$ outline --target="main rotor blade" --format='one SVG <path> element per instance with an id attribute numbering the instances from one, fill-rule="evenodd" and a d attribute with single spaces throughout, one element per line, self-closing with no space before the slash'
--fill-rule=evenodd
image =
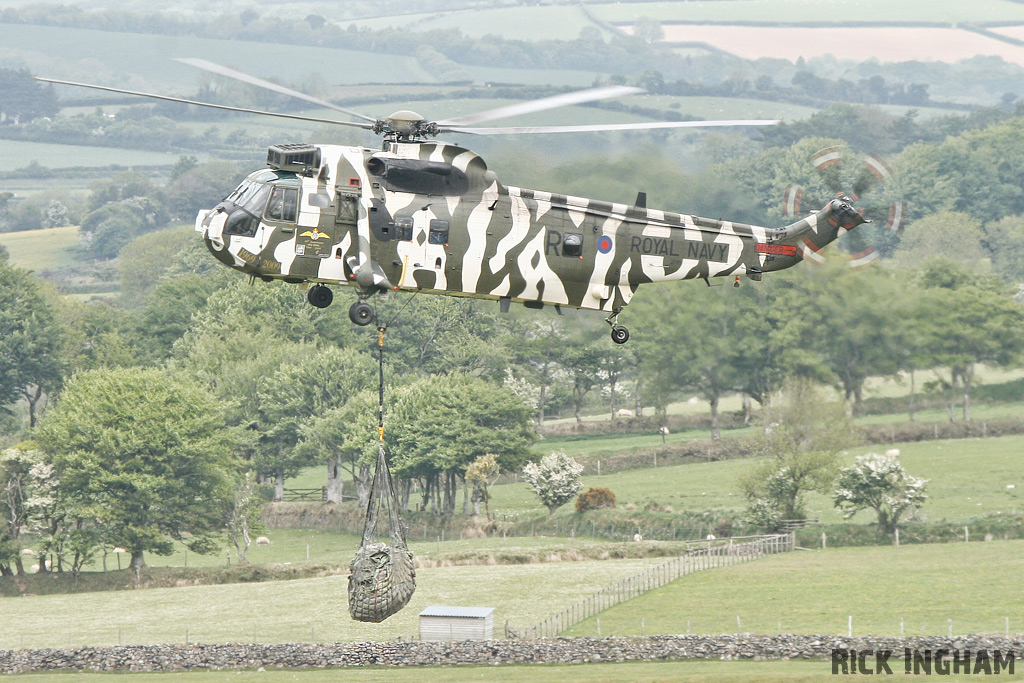
<path id="1" fill-rule="evenodd" d="M 441 132 L 452 132 L 482 135 L 537 134 L 558 133 L 610 131 L 642 130 L 657 129 L 735 126 L 766 126 L 780 124 L 780 120 L 713 120 L 706 121 L 658 122 L 557 126 L 514 127 L 497 128 L 482 128 L 474 127 L 468 128 L 443 126 Z"/>
<path id="2" fill-rule="evenodd" d="M 436 123 L 443 127 L 468 125 L 526 114 L 603 99 L 635 94 L 644 91 L 640 88 L 625 86 L 608 86 L 563 94 L 516 104 L 438 121 Z"/>
<path id="3" fill-rule="evenodd" d="M 334 110 L 374 123 L 376 119 L 329 102 L 286 87 L 206 60 L 195 58 L 174 58 L 177 62 L 248 84 Z"/>
<path id="4" fill-rule="evenodd" d="M 373 125 L 366 123 L 354 122 L 320 118 L 274 112 L 210 103 L 156 94 L 97 85 L 39 77 L 34 77 L 37 81 L 63 85 L 81 87 L 104 91 L 186 104 L 224 110 L 311 122 L 350 126 L 368 130 L 373 130 Z"/>

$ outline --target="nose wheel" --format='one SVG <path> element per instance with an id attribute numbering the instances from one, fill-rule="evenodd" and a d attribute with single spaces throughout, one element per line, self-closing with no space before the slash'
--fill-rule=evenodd
<path id="1" fill-rule="evenodd" d="M 617 317 L 621 310 L 621 309 L 614 311 L 606 320 L 611 327 L 611 337 L 614 343 L 619 344 L 624 344 L 628 341 L 630 334 L 627 328 L 617 323 Z"/>
<path id="2" fill-rule="evenodd" d="M 310 304 L 318 308 L 326 308 L 333 302 L 333 293 L 331 289 L 321 284 L 317 284 L 307 291 L 307 298 Z"/>
<path id="3" fill-rule="evenodd" d="M 362 301 L 358 301 L 351 306 L 349 310 L 349 316 L 351 321 L 355 324 L 361 326 L 365 326 L 369 324 L 373 321 L 375 316 L 373 307 L 367 303 Z"/>

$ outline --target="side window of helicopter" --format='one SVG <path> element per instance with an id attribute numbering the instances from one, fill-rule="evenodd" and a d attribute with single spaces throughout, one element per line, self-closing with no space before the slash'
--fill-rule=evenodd
<path id="1" fill-rule="evenodd" d="M 583 235 L 574 233 L 565 233 L 563 239 L 562 252 L 563 256 L 578 257 L 582 255 L 583 247 Z"/>
<path id="2" fill-rule="evenodd" d="M 259 218 L 263 213 L 268 198 L 271 192 L 271 186 L 260 183 L 255 183 L 247 187 L 241 188 L 229 198 L 237 207 L 230 215 L 225 223 L 224 234 L 252 237 L 255 233 L 259 224 Z"/>
<path id="3" fill-rule="evenodd" d="M 402 241 L 411 241 L 413 238 L 413 232 L 414 222 L 412 217 L 406 216 L 397 216 L 394 221 L 395 229 L 395 234 L 394 239 Z"/>
<path id="4" fill-rule="evenodd" d="M 447 244 L 448 240 L 449 224 L 448 220 L 435 220 L 430 221 L 429 227 L 428 244 Z"/>
<path id="5" fill-rule="evenodd" d="M 266 216 L 271 219 L 280 221 L 295 222 L 297 216 L 298 188 L 275 187 L 266 208 Z"/>
<path id="6" fill-rule="evenodd" d="M 223 230 L 224 234 L 250 237 L 254 236 L 259 224 L 259 220 L 244 210 L 238 208 L 228 216 Z"/>

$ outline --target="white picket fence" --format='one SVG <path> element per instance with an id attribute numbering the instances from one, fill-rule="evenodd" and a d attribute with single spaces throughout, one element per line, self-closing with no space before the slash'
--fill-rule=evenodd
<path id="1" fill-rule="evenodd" d="M 770 555 L 793 551 L 795 546 L 794 534 L 779 534 L 775 535 L 734 538 L 711 541 L 691 542 L 693 546 L 685 554 L 636 575 L 628 577 L 605 588 L 522 631 L 514 631 L 506 625 L 506 638 L 535 638 L 552 637 L 572 626 L 608 608 L 694 572 L 717 567 L 730 566 Z"/>

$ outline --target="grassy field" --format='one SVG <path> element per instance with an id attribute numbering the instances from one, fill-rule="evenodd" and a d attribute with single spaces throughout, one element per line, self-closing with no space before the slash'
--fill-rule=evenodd
<path id="1" fill-rule="evenodd" d="M 353 21 L 358 26 L 372 29 L 397 28 L 420 31 L 444 29 L 457 29 L 467 36 L 480 37 L 487 35 L 499 35 L 507 39 L 535 41 L 540 40 L 570 40 L 579 36 L 581 30 L 586 27 L 596 27 L 607 36 L 606 32 L 591 21 L 579 8 L 570 5 L 488 8 L 444 12 L 394 15 L 385 17 Z"/>
<path id="2" fill-rule="evenodd" d="M 297 77 L 296 65 L 317 65 L 307 73 L 317 72 L 339 82 L 430 82 L 436 80 L 418 66 L 414 58 L 382 54 L 363 53 L 340 49 L 230 40 L 109 32 L 84 29 L 4 24 L 0 23 L 0 42 L 8 51 L 17 51 L 34 74 L 88 82 L 157 88 L 164 93 L 176 88 L 194 89 L 201 78 L 196 70 L 171 60 L 176 57 L 198 57 L 237 67 L 243 65 L 247 71 L 265 77 L 275 77 L 288 81 Z M 83 96 L 77 90 L 74 97 Z M 123 55 L 132 55 L 129 61 Z"/>
<path id="3" fill-rule="evenodd" d="M 927 478 L 929 499 L 918 514 L 922 520 L 968 522 L 972 517 L 1024 513 L 1024 479 L 1020 467 L 1024 436 L 1007 436 L 997 438 L 930 441 L 895 445 L 901 452 L 900 460 L 910 473 Z M 609 487 L 615 493 L 618 506 L 632 504 L 641 509 L 650 502 L 671 506 L 676 512 L 741 511 L 745 504 L 739 492 L 738 478 L 756 462 L 747 458 L 723 461 L 631 470 L 604 475 L 584 475 L 583 486 Z M 660 444 L 660 436 L 565 441 L 545 440 L 538 447 L 542 452 L 561 448 L 579 460 L 600 459 L 602 454 L 619 452 L 632 446 Z M 527 486 L 522 482 L 492 486 L 491 508 L 499 517 L 548 514 Z M 840 523 L 844 519 L 825 495 L 813 493 L 807 496 L 808 511 L 824 523 Z M 289 487 L 317 487 L 324 483 L 323 467 L 305 469 L 299 477 L 289 481 Z M 856 455 L 884 451 L 887 447 L 872 446 L 851 449 L 840 458 L 843 465 L 852 464 Z M 866 524 L 874 521 L 873 512 L 863 511 L 853 517 L 852 522 Z M 574 513 L 568 504 L 556 514 L 568 518 Z"/>
<path id="4" fill-rule="evenodd" d="M 1024 476 L 1020 467 L 1024 436 L 1009 436 L 1001 438 L 937 441 L 895 445 L 901 450 L 900 459 L 909 472 L 929 479 L 928 489 L 929 499 L 920 512 L 925 519 L 966 521 L 974 516 L 1024 512 Z M 582 485 L 612 488 L 619 506 L 632 503 L 640 507 L 652 501 L 671 506 L 678 511 L 741 510 L 745 504 L 738 491 L 737 481 L 740 474 L 754 465 L 753 460 L 729 460 L 725 461 L 633 470 L 613 474 L 584 476 Z M 541 513 L 544 509 L 525 483 L 493 486 L 491 505 L 493 510 Z M 810 494 L 807 499 L 808 509 L 824 523 L 839 523 L 843 518 L 832 506 L 831 500 L 819 494 Z M 852 464 L 855 455 L 886 450 L 875 446 L 852 449 L 842 457 L 842 464 Z M 856 523 L 870 523 L 874 517 L 868 512 L 860 512 L 852 519 Z M 585 450 L 588 442 L 566 442 Z M 576 457 L 586 457 L 581 450 Z M 1016 489 L 1006 489 L 1012 483 Z"/>
<path id="5" fill-rule="evenodd" d="M 180 155 L 171 153 L 92 146 L 81 146 L 0 140 L 0 172 L 14 171 L 25 167 L 34 161 L 46 168 L 53 169 L 76 167 L 100 167 L 113 165 L 130 166 L 173 165 Z"/>
<path id="6" fill-rule="evenodd" d="M 787 553 L 736 566 L 698 572 L 600 613 L 602 635 L 640 635 L 642 627 L 648 633 L 685 633 L 688 625 L 692 634 L 736 633 L 738 615 L 741 631 L 761 634 L 794 633 L 846 635 L 851 615 L 854 635 L 899 635 L 902 618 L 906 635 L 946 635 L 951 618 L 954 633 L 1002 633 L 1009 617 L 1011 633 L 1024 633 L 1024 594 L 1018 589 L 1024 569 L 1024 541 L 833 549 L 823 551 Z M 596 616 L 568 630 L 564 635 L 597 635 Z"/>
<path id="7" fill-rule="evenodd" d="M 600 613 L 602 636 L 683 633 L 735 633 L 738 615 L 742 632 L 763 634 L 786 633 L 845 634 L 851 615 L 854 634 L 897 635 L 903 620 L 906 635 L 944 635 L 952 619 L 953 633 L 1003 633 L 1008 617 L 1011 634 L 1024 631 L 1024 596 L 1017 588 L 1024 565 L 1024 541 L 1001 542 L 848 549 L 793 553 L 691 575 Z M 372 640 L 414 635 L 417 613 L 428 604 L 485 604 L 499 609 L 498 623 L 510 618 L 513 627 L 528 625 L 576 599 L 646 565 L 637 561 L 609 561 L 504 567 L 451 567 L 418 571 L 418 591 L 410 607 L 381 625 L 356 624 L 345 615 L 344 577 L 238 585 L 21 598 L 5 602 L 5 626 L 0 635 L 0 648 L 46 646 L 81 646 L 117 642 L 184 642 L 204 642 Z M 566 668 L 563 675 L 609 680 L 817 680 L 829 673 L 806 662 L 751 663 L 675 662 Z M 563 668 L 522 666 L 502 669 L 501 680 L 553 680 Z M 494 668 L 445 668 L 445 680 L 473 680 L 493 675 Z M 57 628 L 37 615 L 74 611 L 76 619 Z M 562 635 L 597 635 L 597 618 L 591 618 Z M 374 670 L 374 680 L 409 680 L 396 670 Z M 304 680 L 319 681 L 317 672 L 287 672 Z M 332 680 L 345 680 L 366 670 L 334 673 Z M 188 680 L 206 680 L 207 674 L 189 674 Z M 37 680 L 67 680 L 38 674 Z M 416 669 L 422 677 L 431 670 Z"/>
<path id="8" fill-rule="evenodd" d="M 412 526 L 408 531 L 409 546 L 416 557 L 426 561 L 441 560 L 457 555 L 480 554 L 496 551 L 510 555 L 544 555 L 563 552 L 568 549 L 607 545 L 607 540 L 582 537 L 568 538 L 529 536 L 502 538 L 462 538 L 457 531 L 454 538 L 450 534 L 442 541 L 432 530 L 425 538 L 421 527 Z M 284 528 L 274 528 L 262 533 L 272 542 L 268 545 L 251 545 L 247 557 L 251 564 L 301 564 L 310 563 L 348 565 L 362 540 L 359 536 L 319 530 Z M 151 567 L 206 567 L 223 566 L 227 562 L 226 551 L 230 550 L 231 560 L 237 562 L 235 548 L 230 544 L 213 555 L 200 555 L 189 551 L 181 544 L 176 544 L 176 551 L 170 556 L 158 556 L 151 553 L 146 554 L 146 563 Z M 128 556 L 108 553 L 106 561 L 107 570 L 112 571 L 128 566 Z M 104 559 L 100 556 L 85 567 L 86 571 L 102 571 Z"/>
<path id="9" fill-rule="evenodd" d="M 505 683 L 548 683 L 561 680 L 594 683 L 777 683 L 816 683 L 831 678 L 831 663 L 817 661 L 691 661 L 643 662 L 540 666 L 503 666 L 498 669 L 492 666 L 331 669 L 323 670 L 297 670 L 238 671 L 230 673 L 230 681 L 258 680 L 262 683 L 292 682 L 309 683 L 364 682 L 371 678 L 375 683 L 417 683 L 440 680 L 456 683 L 499 680 Z M 226 680 L 226 672 L 192 672 L 186 673 L 117 675 L 116 680 L 124 679 L 173 683 L 209 683 Z M 65 683 L 70 680 L 93 681 L 110 680 L 110 674 L 83 673 L 67 674 L 25 674 L 15 678 L 33 683 Z M 988 676 L 944 675 L 942 680 L 954 682 L 986 680 L 997 681 L 1024 681 L 1024 675 L 1019 669 L 1014 675 L 1004 673 Z"/>
<path id="10" fill-rule="evenodd" d="M 506 620 L 527 626 L 618 580 L 665 561 L 661 557 L 639 560 L 609 560 L 498 566 L 482 565 L 417 569 L 417 590 L 407 608 L 381 624 L 365 624 L 351 620 L 347 612 L 347 576 L 272 582 L 35 596 L 4 600 L 0 648 L 43 647 L 79 646 L 124 643 L 184 642 L 187 635 L 191 642 L 258 642 L 391 640 L 416 636 L 419 612 L 430 605 L 473 605 L 494 607 L 496 631 L 503 628 Z M 75 614 L 74 619 L 55 624 L 52 619 L 39 619 L 39 615 Z"/>
<path id="11" fill-rule="evenodd" d="M 61 269 L 79 265 L 87 258 L 80 248 L 80 237 L 77 226 L 64 227 L 11 233 L 0 233 L 0 244 L 9 250 L 11 264 L 36 271 Z"/>

